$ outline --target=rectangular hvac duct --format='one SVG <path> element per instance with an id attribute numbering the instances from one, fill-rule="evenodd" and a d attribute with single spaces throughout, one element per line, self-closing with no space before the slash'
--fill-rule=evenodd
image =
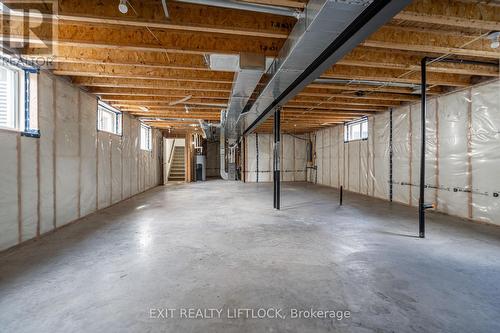
<path id="1" fill-rule="evenodd" d="M 240 118 L 238 126 L 245 135 L 253 131 L 270 116 L 275 108 L 283 105 L 297 94 L 306 86 L 318 77 L 393 17 L 411 2 L 410 0 L 310 0 L 305 9 L 303 16 L 299 19 L 276 59 L 263 77 L 263 81 L 257 86 L 262 90 L 256 90 L 245 108 L 245 116 Z"/>
<path id="2" fill-rule="evenodd" d="M 232 139 L 236 140 L 241 134 L 236 132 L 237 128 L 236 125 L 240 115 L 260 80 L 265 70 L 266 60 L 264 56 L 253 54 L 240 54 L 239 59 L 239 68 L 235 75 L 233 83 L 232 90 L 227 109 L 225 123 L 221 125 L 225 126 L 225 135 L 227 139 Z"/>

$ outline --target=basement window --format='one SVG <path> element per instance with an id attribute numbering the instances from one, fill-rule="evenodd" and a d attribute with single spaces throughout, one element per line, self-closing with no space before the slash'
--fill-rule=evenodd
<path id="1" fill-rule="evenodd" d="M 142 123 L 141 122 L 140 131 L 140 147 L 142 150 L 151 151 L 152 149 L 152 138 L 151 131 L 152 133 L 151 127 L 148 126 Z"/>
<path id="2" fill-rule="evenodd" d="M 12 59 L 2 57 L 0 65 L 0 128 L 17 131 L 19 131 L 25 136 L 39 137 L 40 135 L 38 128 L 37 91 L 37 69 L 22 66 Z"/>
<path id="3" fill-rule="evenodd" d="M 98 111 L 97 124 L 98 130 L 118 135 L 122 135 L 122 113 L 108 104 L 99 101 L 98 107 Z"/>
<path id="4" fill-rule="evenodd" d="M 368 139 L 368 120 L 366 117 L 361 119 L 349 122 L 344 125 L 344 142 L 348 142 L 360 140 L 364 140 Z"/>

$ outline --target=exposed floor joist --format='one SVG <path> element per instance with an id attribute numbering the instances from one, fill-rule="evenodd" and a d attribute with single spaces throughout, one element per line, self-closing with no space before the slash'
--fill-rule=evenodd
<path id="1" fill-rule="evenodd" d="M 125 16 L 118 11 L 114 2 L 91 0 L 84 2 L 73 0 L 60 0 L 56 30 L 58 39 L 53 41 L 49 25 L 43 25 L 36 32 L 40 39 L 26 32 L 19 18 L 10 17 L 9 37 L 13 41 L 29 41 L 30 45 L 22 50 L 25 57 L 37 57 L 43 41 L 57 48 L 51 69 L 57 75 L 69 76 L 74 83 L 127 112 L 146 117 L 141 108 L 148 107 L 151 118 L 165 115 L 186 116 L 184 105 L 169 106 L 176 101 L 191 96 L 186 105 L 192 108 L 188 116 L 215 122 L 220 118 L 220 110 L 229 100 L 234 77 L 233 72 L 219 72 L 211 70 L 206 58 L 209 53 L 236 54 L 246 52 L 275 57 L 296 22 L 294 18 L 268 14 L 168 1 L 169 17 L 165 19 L 160 0 L 143 1 L 131 0 L 129 11 Z M 415 0 L 411 5 L 322 75 L 324 79 L 346 80 L 346 83 L 313 82 L 284 107 L 283 130 L 298 131 L 313 130 L 340 120 L 346 121 L 367 114 L 419 100 L 418 85 L 420 81 L 420 59 L 425 56 L 445 56 L 486 61 L 492 65 L 461 63 L 433 63 L 428 66 L 429 95 L 433 95 L 468 86 L 479 81 L 499 77 L 500 50 L 489 48 L 490 41 L 484 37 L 491 31 L 500 29 L 500 7 L 483 1 L 447 0 Z M 250 3 L 268 4 L 303 10 L 307 0 L 245 0 Z M 6 0 L 4 4 L 20 6 L 19 2 Z M 373 81 L 370 85 L 351 80 Z M 334 119 L 327 113 L 339 111 Z M 267 121 L 261 129 L 271 129 Z M 40 12 L 51 15 L 40 6 Z M 0 31 L 2 37 L 7 35 L 6 31 Z M 161 122 L 154 122 L 154 126 L 160 126 Z"/>

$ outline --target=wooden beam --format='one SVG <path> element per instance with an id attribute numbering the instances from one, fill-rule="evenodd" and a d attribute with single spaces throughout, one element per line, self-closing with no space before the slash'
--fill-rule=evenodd
<path id="1" fill-rule="evenodd" d="M 146 73 L 141 73 L 138 71 L 133 71 L 129 74 L 125 71 L 107 71 L 104 69 L 97 69 L 94 71 L 84 72 L 68 68 L 63 70 L 58 69 L 53 71 L 54 74 L 59 75 L 75 76 L 99 78 L 117 78 L 126 79 L 130 78 L 144 80 L 170 81 L 192 83 L 190 82 L 199 83 L 230 84 L 232 83 L 232 76 L 225 76 L 216 72 L 206 72 L 205 75 L 196 75 L 196 73 L 184 72 L 186 73 L 177 73 L 165 71 L 161 71 Z M 183 89 L 190 88 L 186 84 Z"/>
<path id="2" fill-rule="evenodd" d="M 105 77 L 113 77 L 167 80 L 179 80 L 197 82 L 207 82 L 232 83 L 234 77 L 233 73 L 223 72 L 204 72 L 176 69 L 149 69 L 135 66 L 131 67 L 108 65 L 78 64 L 79 65 L 59 64 L 54 73 L 59 75 L 82 76 Z M 404 77 L 405 70 L 397 70 L 373 68 L 352 67 L 343 65 L 336 65 L 331 69 L 326 71 L 321 77 L 326 78 L 354 79 L 397 82 L 418 84 L 420 81 L 418 72 Z M 429 73 L 428 78 L 429 84 L 433 84 L 462 87 L 470 85 L 470 77 L 455 74 Z"/>
<path id="3" fill-rule="evenodd" d="M 297 97 L 286 104 L 288 106 L 295 106 L 307 108 L 321 105 L 324 106 L 348 105 L 356 108 L 356 106 L 377 108 L 382 107 L 396 107 L 400 105 L 400 101 L 389 101 L 365 99 L 333 98 L 329 99 L 324 99 L 313 97 Z M 178 101 L 182 96 L 173 97 L 169 96 L 137 96 L 115 95 L 102 95 L 102 100 L 112 103 L 131 105 L 144 105 L 159 106 Z M 229 96 L 225 98 L 213 97 L 200 97 L 195 96 L 181 104 L 192 105 L 213 105 L 218 103 L 220 107 L 227 107 Z"/>
<path id="4" fill-rule="evenodd" d="M 329 105 L 341 104 L 358 105 L 384 106 L 387 107 L 395 107 L 401 105 L 400 101 L 388 100 L 373 99 L 363 98 L 364 99 L 358 98 L 359 99 L 353 98 L 335 97 L 323 98 L 304 96 L 297 95 L 296 97 L 292 99 L 289 103 L 300 103 L 304 104 L 315 103 L 319 103 Z"/>
<path id="5" fill-rule="evenodd" d="M 323 83 L 313 82 L 304 89 L 304 92 L 308 91 L 319 92 L 340 91 L 338 90 L 346 91 L 359 92 L 357 91 L 366 92 L 390 93 L 405 94 L 413 94 L 413 89 L 404 87 L 395 87 L 380 85 L 352 84 L 343 84 Z M 439 94 L 443 90 L 439 87 L 432 87 L 428 94 L 432 95 Z"/>
<path id="6" fill-rule="evenodd" d="M 474 39 L 461 37 L 444 35 L 437 33 L 424 32 L 416 33 L 400 29 L 385 26 L 371 35 L 369 39 L 362 43 L 363 46 L 387 49 L 418 52 L 430 55 L 437 54 L 451 54 L 463 56 L 484 58 L 489 59 L 500 59 L 500 50 L 490 48 L 490 42 L 483 38 Z"/>
<path id="7" fill-rule="evenodd" d="M 37 29 L 37 34 L 24 30 L 23 21 L 19 22 L 0 16 L 9 23 L 9 33 L 2 31 L 1 37 L 8 38 L 11 43 L 27 43 L 26 48 L 31 48 L 41 45 L 51 45 L 55 47 L 62 46 L 79 48 L 114 49 L 133 51 L 141 51 L 191 54 L 224 53 L 228 54 L 251 53 L 261 54 L 269 56 L 276 56 L 282 45 L 284 40 L 256 37 L 247 37 L 243 39 L 238 36 L 218 35 L 202 32 L 195 33 L 176 30 L 155 30 L 151 34 L 151 29 L 132 27 L 120 27 L 80 25 L 64 24 L 59 24 L 56 37 L 49 25 L 43 25 Z"/>
<path id="8" fill-rule="evenodd" d="M 97 95 L 102 96 L 108 100 L 144 100 L 148 98 L 169 98 L 175 101 L 179 100 L 188 96 L 192 96 L 192 99 L 206 99 L 210 100 L 212 99 L 225 100 L 227 101 L 230 97 L 228 93 L 214 92 L 190 91 L 176 91 L 154 90 L 150 92 L 142 90 L 138 91 L 133 89 L 123 89 L 103 88 L 109 90 L 94 89 L 89 89 L 89 92 Z"/>
<path id="9" fill-rule="evenodd" d="M 377 49 L 361 47 L 357 47 L 337 63 L 339 65 L 393 69 L 408 71 L 420 72 L 420 61 L 426 54 L 424 53 L 419 55 L 402 52 L 388 52 Z M 426 67 L 429 73 L 441 73 L 467 75 L 472 75 L 498 77 L 499 73 L 499 66 L 492 66 L 472 64 L 464 64 L 439 62 L 430 64 Z"/>
<path id="10" fill-rule="evenodd" d="M 380 93 L 377 92 L 367 93 L 352 91 L 344 91 L 340 90 L 331 92 L 328 91 L 324 92 L 322 90 L 309 88 L 302 92 L 297 95 L 297 97 L 332 97 L 347 98 L 359 100 L 366 99 L 378 100 L 387 101 L 416 101 L 420 99 L 419 95 L 402 94 Z"/>
<path id="11" fill-rule="evenodd" d="M 79 76 L 72 78 L 72 82 L 77 85 L 89 87 L 111 88 L 126 88 L 149 89 L 158 89 L 172 91 L 186 90 L 212 92 L 230 92 L 232 83 L 198 82 L 194 81 L 174 80 L 167 81 L 152 78 L 142 79 L 123 77 L 118 78 L 100 77 L 92 77 L 88 76 L 84 77 Z"/>
<path id="12" fill-rule="evenodd" d="M 264 4 L 268 5 L 272 5 L 285 7 L 301 9 L 305 8 L 306 4 L 306 2 L 287 0 L 242 0 L 242 1 L 250 3 Z"/>
<path id="13" fill-rule="evenodd" d="M 402 12 L 394 17 L 397 19 L 410 22 L 421 23 L 436 25 L 442 25 L 461 29 L 466 28 L 472 28 L 487 31 L 489 30 L 496 31 L 500 30 L 500 8 L 497 6 L 493 6 L 475 1 L 470 3 L 466 3 L 462 1 L 442 0 L 438 1 L 418 0 L 412 3 Z"/>
<path id="14" fill-rule="evenodd" d="M 96 49 L 90 48 L 86 48 L 59 46 L 57 49 L 57 54 L 51 59 L 54 63 L 81 64 L 106 65 L 106 64 L 120 66 L 133 66 L 157 68 L 176 69 L 186 69 L 206 71 L 210 70 L 203 56 L 198 54 L 191 54 L 173 53 L 142 51 L 131 51 L 119 49 L 101 48 Z M 35 50 L 28 50 L 25 53 L 24 58 L 38 59 Z"/>
<path id="15" fill-rule="evenodd" d="M 372 68 L 354 67 L 342 65 L 336 65 L 331 69 L 326 71 L 321 77 L 324 78 L 351 79 L 392 82 L 419 84 L 420 82 L 420 74 L 416 72 L 409 75 L 404 75 L 408 73 L 406 70 L 396 70 L 381 68 Z M 466 76 L 454 74 L 432 73 L 428 73 L 428 80 L 429 84 L 449 86 L 460 87 L 464 87 L 470 85 L 470 76 Z"/>
<path id="16" fill-rule="evenodd" d="M 125 66 L 171 69 L 185 69 L 206 71 L 210 70 L 201 55 L 173 53 L 169 55 L 157 52 L 143 52 L 107 49 L 97 50 L 65 47 L 61 46 L 58 50 L 58 55 L 52 60 L 56 63 L 85 64 Z M 393 69 L 398 69 L 408 71 L 420 71 L 419 63 L 425 54 L 416 55 L 405 52 L 384 52 L 379 49 L 373 48 L 358 47 L 337 63 L 339 65 Z M 498 67 L 473 64 L 435 63 L 428 66 L 428 72 L 470 75 L 475 75 L 497 77 L 499 72 Z M 38 58 L 33 55 L 28 55 L 27 58 Z"/>
<path id="17" fill-rule="evenodd" d="M 386 111 L 388 107 L 372 106 L 342 105 L 343 104 L 330 105 L 312 104 L 308 105 L 304 104 L 294 104 L 287 104 L 284 108 L 296 109 L 300 109 L 304 111 L 313 109 L 316 110 L 333 110 L 352 111 L 373 112 L 380 111 Z M 184 110 L 184 107 L 174 106 L 169 106 L 168 104 L 160 105 L 156 103 L 146 102 L 138 104 L 134 104 L 130 102 L 116 102 L 112 104 L 121 107 L 140 107 L 138 106 L 148 107 L 152 111 L 164 110 L 173 109 L 179 109 Z M 221 107 L 213 107 L 214 110 L 220 111 Z M 195 111 L 194 107 L 191 111 Z"/>
<path id="18" fill-rule="evenodd" d="M 140 103 L 146 102 L 153 103 L 163 103 L 161 104 L 177 102 L 182 98 L 186 97 L 186 95 L 180 97 L 164 96 L 147 96 L 145 97 L 141 96 L 107 95 L 103 95 L 102 98 L 103 100 L 115 102 Z M 192 97 L 179 105 L 177 106 L 181 106 L 184 104 L 190 104 L 209 101 L 215 103 L 225 103 L 227 107 L 228 97 L 222 98 L 208 96 L 204 97 L 192 96 Z"/>
<path id="19" fill-rule="evenodd" d="M 84 2 L 76 0 L 59 0 L 57 16 L 41 6 L 36 9 L 40 10 L 42 16 L 49 17 L 60 24 L 66 24 L 122 26 L 168 30 L 173 30 L 242 36 L 249 36 L 285 39 L 295 22 L 294 18 L 262 13 L 255 13 L 209 6 L 205 6 L 167 1 L 170 16 L 166 19 L 160 1 L 153 2 L 135 1 L 129 4 L 130 9 L 126 15 L 119 12 L 114 1 L 88 0 Z M 11 1 L 2 1 L 12 8 L 29 9 L 33 7 L 33 2 Z M 28 14 L 35 18 L 41 15 L 33 11 Z"/>

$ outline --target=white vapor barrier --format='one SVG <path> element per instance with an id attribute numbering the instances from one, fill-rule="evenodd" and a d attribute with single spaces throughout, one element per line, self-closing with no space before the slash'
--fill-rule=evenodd
<path id="1" fill-rule="evenodd" d="M 344 127 L 342 126 L 336 126 L 338 127 L 338 131 L 337 144 L 339 149 L 338 154 L 338 164 L 339 168 L 338 170 L 339 186 L 345 186 L 346 182 L 345 177 L 345 154 L 346 146 L 344 143 Z"/>
<path id="2" fill-rule="evenodd" d="M 257 182 L 256 174 L 257 176 L 258 159 L 257 154 L 258 134 L 253 134 L 248 136 L 247 136 L 245 141 L 246 143 L 246 151 L 247 155 L 246 162 L 246 182 Z"/>
<path id="3" fill-rule="evenodd" d="M 316 175 L 312 174 L 314 175 L 312 176 L 316 178 L 312 180 L 316 182 L 319 184 L 323 184 L 323 156 L 324 152 L 323 145 L 323 136 L 325 135 L 324 130 L 321 130 L 316 133 L 315 147 L 316 145 L 316 164 L 317 168 L 316 171 Z"/>
<path id="4" fill-rule="evenodd" d="M 420 120 L 421 116 L 420 111 L 420 103 L 407 106 L 410 108 L 410 128 L 411 134 L 410 143 L 411 147 L 410 152 L 411 155 L 409 177 L 409 185 L 410 205 L 418 207 L 419 193 L 419 185 L 420 181 L 419 176 L 420 154 L 420 139 L 421 135 Z M 428 119 L 432 119 L 432 132 L 430 127 L 426 127 L 426 134 L 428 138 L 432 138 L 432 144 L 434 148 L 437 142 L 435 129 L 436 119 L 435 107 L 432 107 L 432 114 L 428 108 Z M 427 103 L 427 106 L 434 105 L 438 99 L 433 99 L 431 103 Z M 436 162 L 435 150 L 432 158 L 434 167 Z M 428 184 L 437 185 L 433 179 L 431 182 L 425 182 Z M 430 193 L 426 192 L 426 197 L 429 197 Z M 432 157 L 427 154 L 426 153 L 426 158 Z M 432 175 L 435 175 L 435 170 L 433 170 Z M 435 193 L 436 190 L 432 189 Z"/>
<path id="5" fill-rule="evenodd" d="M 373 169 L 372 171 L 373 175 L 372 179 L 374 184 L 374 196 L 383 199 L 389 199 L 389 139 L 390 135 L 389 120 L 389 112 L 385 112 L 373 117 L 374 124 L 373 128 L 373 132 L 368 134 L 373 136 L 374 142 L 373 146 L 374 151 L 373 162 Z"/>
<path id="6" fill-rule="evenodd" d="M 368 129 L 369 133 L 367 142 L 368 148 L 368 161 L 367 180 L 368 188 L 367 195 L 371 196 L 375 196 L 375 188 L 374 165 L 374 158 L 375 142 L 373 132 L 374 134 L 374 124 L 375 120 L 374 117 L 368 117 Z"/>
<path id="7" fill-rule="evenodd" d="M 79 173 L 79 157 L 78 153 L 79 141 L 79 115 L 78 98 L 79 90 L 60 80 L 56 80 L 56 134 L 56 198 L 56 225 L 61 226 L 79 218 L 78 201 L 79 186 L 77 178 Z"/>
<path id="8" fill-rule="evenodd" d="M 96 114 L 97 102 L 95 98 L 81 91 L 80 96 L 81 109 L 80 120 L 80 194 L 80 216 L 84 216 L 94 212 L 97 208 L 96 202 L 97 190 L 97 149 Z"/>
<path id="9" fill-rule="evenodd" d="M 471 106 L 471 159 L 472 197 L 470 198 L 472 202 L 471 218 L 494 223 L 500 224 L 500 179 L 498 176 L 500 164 L 500 80 L 490 84 L 476 87 L 471 90 L 471 97 L 472 101 Z"/>
<path id="10" fill-rule="evenodd" d="M 439 122 L 437 109 L 438 99 L 434 98 L 427 102 L 426 133 L 426 158 L 425 165 L 426 175 L 425 201 L 436 203 L 438 191 L 438 162 L 437 158 L 438 148 L 437 125 Z M 420 176 L 421 122 L 421 103 L 410 105 L 411 115 L 411 154 L 412 154 L 410 178 L 410 185 L 411 205 L 418 207 L 419 195 Z"/>
<path id="11" fill-rule="evenodd" d="M 122 184 L 123 188 L 123 198 L 127 198 L 132 195 L 131 188 L 131 169 L 132 163 L 131 150 L 130 127 L 130 117 L 123 117 L 123 126 L 122 149 L 122 156 L 123 180 Z"/>
<path id="12" fill-rule="evenodd" d="M 294 155 L 294 142 L 295 138 L 291 136 L 285 135 L 281 139 L 282 144 L 281 155 L 281 165 L 282 163 L 281 171 L 282 169 L 281 176 L 281 181 L 294 181 L 295 160 Z"/>
<path id="13" fill-rule="evenodd" d="M 324 130 L 323 141 L 323 165 L 322 176 L 323 184 L 330 186 L 331 184 L 331 165 L 330 161 L 331 145 L 331 130 L 332 129 L 328 128 Z"/>
<path id="14" fill-rule="evenodd" d="M 338 188 L 340 186 L 339 163 L 338 164 L 339 158 L 339 144 L 338 139 L 340 126 L 332 127 L 331 150 L 330 156 L 331 176 L 331 186 Z"/>
<path id="15" fill-rule="evenodd" d="M 39 128 L 42 136 L 38 139 L 40 143 L 39 169 L 40 175 L 39 183 L 40 185 L 40 212 L 39 221 L 41 234 L 53 230 L 55 221 L 54 206 L 54 186 L 55 182 L 54 173 L 54 139 L 55 121 L 54 98 L 53 89 L 54 81 L 51 76 L 40 74 L 38 83 L 39 94 L 44 94 L 38 98 L 38 104 Z"/>
<path id="16" fill-rule="evenodd" d="M 438 135 L 439 141 L 439 187 L 437 205 L 439 210 L 446 213 L 464 217 L 468 217 L 468 194 L 463 189 L 467 189 L 468 179 L 467 153 L 468 147 L 468 143 L 467 134 L 468 130 L 469 90 L 447 95 L 439 98 L 439 131 Z"/>
<path id="17" fill-rule="evenodd" d="M 0 129 L 0 185 L 0 251 L 48 232 L 111 204 L 112 195 L 115 202 L 139 193 L 137 166 L 140 156 L 144 160 L 142 174 L 145 180 L 143 190 L 159 184 L 161 177 L 159 148 L 162 134 L 153 128 L 153 152 L 140 152 L 138 140 L 139 122 L 126 114 L 123 115 L 124 136 L 119 136 L 97 131 L 97 98 L 80 90 L 63 80 L 42 72 L 38 77 L 38 98 L 32 99 L 38 102 L 38 120 L 41 138 L 24 137 L 18 132 Z M 119 170 L 111 176 L 111 166 Z"/>
<path id="18" fill-rule="evenodd" d="M 359 160 L 360 158 L 359 173 L 359 193 L 368 195 L 368 175 L 369 173 L 368 168 L 369 164 L 368 141 L 364 140 L 360 142 Z"/>
<path id="19" fill-rule="evenodd" d="M 347 156 L 348 156 L 348 189 L 354 192 L 360 192 L 360 165 L 361 159 L 360 152 L 361 150 L 360 145 L 361 141 L 354 141 L 347 144 L 348 152 Z"/>
<path id="20" fill-rule="evenodd" d="M 273 178 L 273 167 L 274 135 L 270 134 L 252 134 L 247 136 L 245 140 L 246 146 L 246 162 L 245 173 L 247 182 L 271 182 Z M 305 181 L 306 175 L 306 156 L 307 136 L 303 135 L 293 135 L 283 134 L 281 137 L 280 158 L 281 156 L 281 181 Z"/>
<path id="21" fill-rule="evenodd" d="M 261 134 L 259 137 L 259 155 L 258 153 L 259 162 L 258 177 L 260 182 L 268 182 L 272 181 L 272 168 L 273 150 L 272 145 L 273 147 L 273 135 L 265 134 Z"/>
<path id="22" fill-rule="evenodd" d="M 111 205 L 111 138 L 111 134 L 103 132 L 98 132 L 98 152 L 97 150 L 98 166 L 97 170 L 98 172 L 98 209 L 102 209 Z"/>
<path id="23" fill-rule="evenodd" d="M 111 188 L 111 200 L 112 204 L 113 204 L 122 200 L 122 143 L 121 136 L 111 135 L 111 177 L 112 181 Z"/>
<path id="24" fill-rule="evenodd" d="M 434 203 L 437 211 L 460 217 L 488 222 L 500 225 L 500 178 L 496 176 L 500 163 L 500 81 L 496 81 L 432 98 L 427 101 L 427 112 L 425 121 L 426 135 L 425 166 L 425 203 Z M 331 186 L 344 185 L 348 190 L 389 200 L 390 150 L 390 111 L 369 117 L 369 140 L 343 143 L 343 137 L 338 133 L 343 131 L 343 126 L 335 126 L 329 133 L 326 129 L 316 132 L 316 165 L 322 172 L 318 174 L 318 184 L 329 185 L 323 171 L 329 168 L 332 173 Z M 419 102 L 394 109 L 392 119 L 392 178 L 393 201 L 418 207 L 420 178 L 421 120 L 421 106 Z M 333 149 L 331 159 L 325 159 L 325 145 L 328 140 L 327 135 L 330 135 L 331 145 L 337 145 L 338 149 Z M 335 168 L 342 165 L 345 170 L 339 170 L 339 185 L 334 180 Z"/>
<path id="25" fill-rule="evenodd" d="M 142 192 L 143 191 L 145 186 L 144 187 L 145 179 L 143 169 L 144 167 L 144 163 L 143 152 L 141 151 L 138 156 L 138 182 L 138 192 Z"/>
<path id="26" fill-rule="evenodd" d="M 131 169 L 130 173 L 131 175 L 130 179 L 131 183 L 131 194 L 133 195 L 139 193 L 139 177 L 138 164 L 139 148 L 140 150 L 139 141 L 139 129 L 137 123 L 134 119 L 130 119 L 129 137 L 131 141 L 130 152 L 130 157 Z"/>
<path id="27" fill-rule="evenodd" d="M 306 135 L 296 135 L 294 138 L 294 151 L 293 149 L 294 157 L 294 181 L 306 181 L 306 172 L 307 158 L 306 154 L 307 148 L 307 144 L 308 140 Z M 288 135 L 284 135 L 285 138 Z"/>
<path id="28" fill-rule="evenodd" d="M 37 231 L 38 211 L 37 213 L 38 193 L 37 170 L 37 143 L 36 139 L 27 137 L 20 137 L 20 153 L 18 163 L 20 163 L 21 168 L 21 172 L 19 181 L 21 182 L 21 200 L 22 204 L 21 217 L 22 241 L 36 237 Z"/>
<path id="29" fill-rule="evenodd" d="M 409 181 L 411 156 L 410 152 L 411 138 L 411 131 L 410 123 L 411 119 L 409 106 L 405 106 L 394 110 L 393 115 L 393 201 L 410 205 L 410 190 Z"/>
<path id="30" fill-rule="evenodd" d="M 18 224 L 19 220 L 18 211 L 18 164 L 17 157 L 18 133 L 0 130 L 0 153 L 2 157 L 0 160 L 0 213 L 0 248 L 5 249 L 18 243 Z"/>

